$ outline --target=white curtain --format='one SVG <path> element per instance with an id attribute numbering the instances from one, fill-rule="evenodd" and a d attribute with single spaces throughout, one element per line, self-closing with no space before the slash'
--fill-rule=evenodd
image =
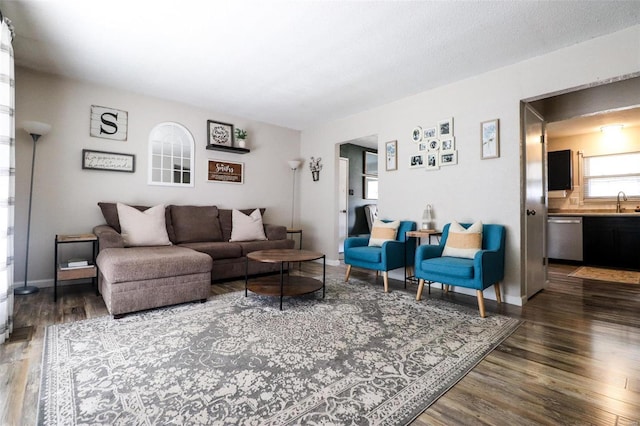
<path id="1" fill-rule="evenodd" d="M 5 17 L 1 23 L 0 42 L 0 343 L 4 342 L 12 331 L 13 325 L 13 311 L 14 297 L 12 288 L 14 276 L 14 223 L 15 157 L 14 94 L 15 87 L 14 80 L 14 63 L 12 43 L 13 29 L 9 20 Z"/>

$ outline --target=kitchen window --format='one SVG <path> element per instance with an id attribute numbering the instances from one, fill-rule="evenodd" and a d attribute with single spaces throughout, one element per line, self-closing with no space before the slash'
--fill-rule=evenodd
<path id="1" fill-rule="evenodd" d="M 622 190 L 629 197 L 640 198 L 640 152 L 629 153 L 584 157 L 584 174 L 583 179 L 585 200 L 610 199 L 616 198 L 617 194 Z"/>

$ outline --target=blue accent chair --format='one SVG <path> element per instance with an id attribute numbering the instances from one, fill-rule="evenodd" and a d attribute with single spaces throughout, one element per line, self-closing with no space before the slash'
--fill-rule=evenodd
<path id="1" fill-rule="evenodd" d="M 369 241 L 369 237 L 351 237 L 346 239 L 344 245 L 344 262 L 348 265 L 345 280 L 348 282 L 352 266 L 367 269 L 375 270 L 377 275 L 379 271 L 383 271 L 384 291 L 388 293 L 388 271 L 399 268 L 413 265 L 415 254 L 415 240 L 410 237 L 405 244 L 405 232 L 416 230 L 416 223 L 411 221 L 401 221 L 397 233 L 395 241 L 387 241 L 383 243 L 381 247 L 368 246 Z M 382 220 L 385 222 L 391 222 L 388 220 Z"/>
<path id="2" fill-rule="evenodd" d="M 474 259 L 450 257 L 442 255 L 448 236 L 449 224 L 444 226 L 442 236 L 439 245 L 422 245 L 416 250 L 415 265 L 415 276 L 419 279 L 419 283 L 416 300 L 420 301 L 425 282 L 438 282 L 443 284 L 445 292 L 448 292 L 449 285 L 476 289 L 477 298 L 481 317 L 485 317 L 483 290 L 493 285 L 495 290 L 497 303 L 501 303 L 500 282 L 504 278 L 505 256 L 505 238 L 506 230 L 504 226 L 492 224 L 483 224 L 482 250 L 476 253 Z M 468 228 L 471 224 L 461 224 L 464 228 Z"/>

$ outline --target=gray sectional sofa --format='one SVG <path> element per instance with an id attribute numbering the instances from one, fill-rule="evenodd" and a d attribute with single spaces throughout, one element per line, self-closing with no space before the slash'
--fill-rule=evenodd
<path id="1" fill-rule="evenodd" d="M 185 206 L 171 205 L 166 207 L 165 218 L 167 233 L 172 245 L 147 247 L 126 247 L 121 232 L 116 203 L 98 203 L 107 223 L 93 228 L 99 240 L 99 253 L 96 260 L 100 272 L 98 282 L 99 288 L 109 312 L 117 318 L 127 313 L 164 306 L 198 300 L 205 301 L 209 295 L 211 283 L 245 276 L 246 256 L 249 252 L 266 249 L 292 249 L 295 243 L 292 239 L 287 239 L 286 226 L 264 224 L 266 240 L 254 241 L 230 242 L 232 230 L 232 209 L 219 209 L 215 206 Z M 250 275 L 276 272 L 280 270 L 278 264 L 262 263 L 250 261 L 248 271 Z M 248 215 L 255 209 L 240 210 Z M 143 212 L 147 206 L 134 206 Z"/>

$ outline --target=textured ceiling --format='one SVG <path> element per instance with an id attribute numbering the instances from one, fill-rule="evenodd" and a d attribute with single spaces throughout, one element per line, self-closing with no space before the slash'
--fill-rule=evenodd
<path id="1" fill-rule="evenodd" d="M 347 1 L 214 1 L 190 0 L 172 1 L 112 0 L 105 2 L 82 0 L 37 1 L 33 0 L 0 1 L 0 8 L 14 23 L 17 35 L 14 44 L 17 65 L 181 102 L 229 114 L 298 129 L 305 128 L 367 110 L 407 96 L 635 25 L 640 21 L 640 1 L 628 1 Z"/>

